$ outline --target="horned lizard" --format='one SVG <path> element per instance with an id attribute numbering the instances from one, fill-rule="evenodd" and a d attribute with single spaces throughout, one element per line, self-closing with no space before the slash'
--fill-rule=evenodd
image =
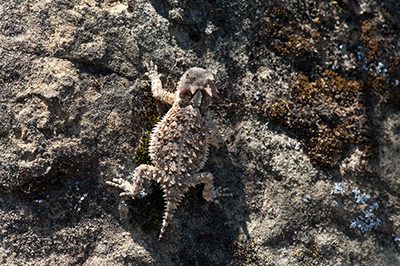
<path id="1" fill-rule="evenodd" d="M 140 191 L 144 177 L 155 181 L 161 184 L 166 200 L 166 208 L 159 238 L 162 238 L 180 201 L 189 187 L 204 183 L 203 196 L 205 200 L 218 203 L 217 197 L 233 195 L 229 193 L 225 193 L 226 189 L 215 189 L 213 183 L 213 175 L 208 172 L 197 173 L 204 166 L 208 153 L 209 144 L 217 146 L 220 141 L 217 131 L 212 121 L 208 119 L 208 106 L 210 105 L 212 96 L 218 97 L 213 75 L 210 71 L 200 68 L 191 68 L 184 74 L 180 80 L 175 94 L 163 90 L 157 67 L 151 61 L 149 65 L 144 64 L 149 71 L 145 73 L 150 79 L 153 96 L 157 99 L 169 103 L 172 107 L 153 130 L 150 138 L 149 153 L 154 166 L 142 164 L 137 167 L 134 172 L 134 180 L 115 179 L 111 182 L 107 180 L 107 184 L 123 190 L 120 196 L 128 195 L 134 198 Z"/>

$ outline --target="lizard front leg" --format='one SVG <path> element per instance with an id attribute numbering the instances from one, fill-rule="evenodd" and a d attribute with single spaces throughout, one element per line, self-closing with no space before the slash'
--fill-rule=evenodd
<path id="1" fill-rule="evenodd" d="M 206 122 L 206 131 L 208 143 L 217 148 L 221 146 L 223 142 L 223 140 L 216 127 L 212 121 L 208 119 Z"/>
<path id="2" fill-rule="evenodd" d="M 162 88 L 162 84 L 160 78 L 163 75 L 159 74 L 158 75 L 158 70 L 156 65 L 151 61 L 150 60 L 150 64 L 144 63 L 145 67 L 147 68 L 148 72 L 145 73 L 149 78 L 151 82 L 151 89 L 154 97 L 159 100 L 167 103 L 173 105 L 176 99 L 176 95 L 167 91 Z"/>

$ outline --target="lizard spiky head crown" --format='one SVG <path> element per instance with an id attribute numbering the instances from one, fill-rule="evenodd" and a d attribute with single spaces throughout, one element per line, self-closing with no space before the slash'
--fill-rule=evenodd
<path id="1" fill-rule="evenodd" d="M 210 97 L 215 96 L 213 97 L 218 97 L 218 92 L 214 84 L 214 78 L 213 74 L 209 71 L 205 69 L 193 67 L 188 70 L 182 77 L 179 82 L 178 85 L 179 94 L 182 94 L 190 90 L 190 92 L 194 95 L 197 90 L 202 90 L 206 92 Z"/>

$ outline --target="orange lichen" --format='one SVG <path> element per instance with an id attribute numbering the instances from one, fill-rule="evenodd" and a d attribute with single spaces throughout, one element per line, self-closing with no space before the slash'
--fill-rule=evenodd
<path id="1" fill-rule="evenodd" d="M 366 55 L 367 58 L 371 60 L 381 56 L 381 52 L 380 54 L 381 49 L 384 45 L 382 37 L 381 37 L 377 34 L 377 30 L 378 22 L 376 18 L 372 18 L 374 19 L 366 20 L 361 22 L 361 35 L 360 40 L 362 41 L 363 45 L 363 46 L 367 48 Z"/>
<path id="2" fill-rule="evenodd" d="M 312 51 L 315 50 L 315 43 L 321 42 L 322 38 L 321 35 L 314 29 L 308 27 L 304 27 L 298 22 L 292 19 L 290 14 L 281 7 L 269 7 L 265 12 L 272 15 L 272 18 L 266 22 L 261 26 L 261 30 L 259 34 L 260 38 L 268 42 L 267 46 L 284 56 L 292 55 L 299 59 L 305 59 L 311 56 Z"/>
<path id="3" fill-rule="evenodd" d="M 263 106 L 263 115 L 276 123 L 282 124 L 286 128 L 296 133 L 296 136 L 308 151 L 313 163 L 328 167 L 333 167 L 337 166 L 349 145 L 363 145 L 367 142 L 367 138 L 363 133 L 365 127 L 367 127 L 367 123 L 362 123 L 367 121 L 363 107 L 359 100 L 359 95 L 362 91 L 362 87 L 360 83 L 356 81 L 350 81 L 330 70 L 324 70 L 315 74 L 314 81 L 310 81 L 308 77 L 301 73 L 298 76 L 297 82 L 292 85 L 292 93 L 290 98 L 286 101 L 279 99 L 268 105 Z"/>
<path id="4" fill-rule="evenodd" d="M 296 252 L 291 256 L 295 258 L 300 265 L 308 266 L 319 265 L 321 264 L 321 256 L 319 253 L 319 249 L 316 244 L 316 240 L 313 240 L 313 242 L 308 244 L 303 248 L 297 252 Z"/>

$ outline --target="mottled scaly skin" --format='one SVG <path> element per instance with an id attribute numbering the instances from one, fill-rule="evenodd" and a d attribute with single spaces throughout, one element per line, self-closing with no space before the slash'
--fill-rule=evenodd
<path id="1" fill-rule="evenodd" d="M 159 75 L 156 66 L 152 62 L 146 66 L 148 70 L 146 74 L 151 81 L 153 97 L 168 103 L 173 106 L 153 130 L 151 137 L 149 149 L 151 158 L 154 166 L 142 164 L 135 169 L 134 180 L 115 179 L 111 182 L 107 180 L 107 184 L 114 186 L 123 190 L 121 196 L 126 195 L 134 197 L 139 193 L 144 177 L 160 183 L 164 191 L 167 204 L 160 235 L 161 239 L 180 201 L 189 187 L 204 183 L 203 196 L 206 200 L 218 203 L 216 198 L 222 196 L 232 196 L 231 192 L 226 194 L 221 188 L 215 189 L 213 183 L 213 175 L 208 172 L 197 173 L 202 169 L 207 158 L 209 143 L 217 147 L 220 140 L 214 125 L 208 118 L 208 109 L 212 96 L 217 96 L 217 91 L 213 82 L 214 78 L 210 71 L 199 68 L 190 68 L 182 77 L 178 84 L 177 92 L 173 94 L 163 90 Z"/>

